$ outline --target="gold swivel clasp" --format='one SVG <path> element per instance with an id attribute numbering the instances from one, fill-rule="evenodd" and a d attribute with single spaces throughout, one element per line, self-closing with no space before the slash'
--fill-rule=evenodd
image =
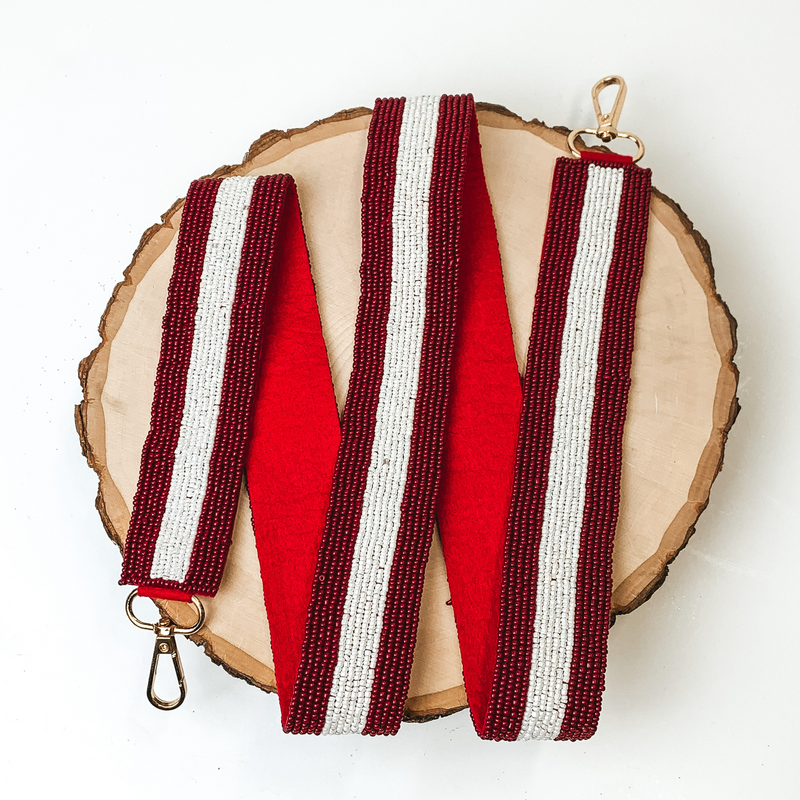
<path id="1" fill-rule="evenodd" d="M 133 610 L 133 603 L 139 592 L 135 588 L 126 599 L 126 612 L 129 619 L 137 628 L 154 631 L 156 638 L 147 687 L 147 698 L 152 705 L 161 710 L 173 710 L 182 704 L 186 696 L 185 676 L 175 641 L 175 634 L 190 635 L 200 630 L 205 622 L 205 610 L 199 599 L 193 596 L 191 600 L 197 611 L 198 618 L 194 625 L 189 628 L 176 627 L 163 613 L 158 623 L 147 623 L 137 618 Z M 155 692 L 155 681 L 160 658 L 170 658 L 176 675 L 179 696 L 175 699 L 170 701 L 163 700 Z"/>
<path id="2" fill-rule="evenodd" d="M 632 158 L 634 162 L 640 161 L 645 152 L 644 145 L 638 137 L 633 134 L 618 130 L 619 121 L 627 92 L 626 83 L 621 76 L 612 75 L 604 78 L 597 82 L 592 89 L 592 99 L 597 121 L 597 127 L 593 129 L 589 128 L 582 128 L 574 130 L 568 135 L 568 146 L 574 156 L 580 157 L 580 153 L 575 144 L 577 137 L 584 133 L 596 136 L 606 143 L 610 142 L 617 138 L 629 139 L 637 145 L 637 154 Z M 617 86 L 618 90 L 611 111 L 607 113 L 603 112 L 600 105 L 600 95 L 603 90 L 612 86 Z"/>

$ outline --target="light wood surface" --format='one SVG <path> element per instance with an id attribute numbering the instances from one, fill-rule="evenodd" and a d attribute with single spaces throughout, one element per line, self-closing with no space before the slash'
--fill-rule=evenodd
<path id="1" fill-rule="evenodd" d="M 612 613 L 632 612 L 664 581 L 668 565 L 689 538 L 721 465 L 725 439 L 736 413 L 735 323 L 716 292 L 708 247 L 676 204 L 654 189 L 643 279 L 637 311 L 631 392 L 625 429 L 621 506 L 614 551 Z M 178 201 L 144 236 L 123 281 L 116 288 L 100 324 L 102 343 L 80 366 L 85 399 L 76 409 L 76 422 L 86 458 L 99 476 L 98 508 L 109 536 L 123 546 L 137 482 L 141 451 L 148 429 L 167 290 L 172 267 L 183 201 Z M 301 130 L 267 133 L 254 144 L 241 166 L 220 168 L 214 175 L 293 174 L 297 185 L 337 401 L 342 409 L 352 364 L 353 338 L 359 290 L 361 186 L 370 110 L 355 108 Z M 566 152 L 566 131 L 526 122 L 500 107 L 480 104 L 478 113 L 485 171 L 497 227 L 517 359 L 524 366 L 554 161 Z M 218 596 L 207 600 L 207 626 L 193 639 L 230 672 L 268 691 L 275 688 L 269 633 L 248 503 L 241 501 L 226 572 Z M 406 718 L 427 719 L 465 707 L 459 651 L 440 543 L 435 537 L 428 564 Z M 162 604 L 177 622 L 188 625 L 193 612 L 178 603 Z"/>

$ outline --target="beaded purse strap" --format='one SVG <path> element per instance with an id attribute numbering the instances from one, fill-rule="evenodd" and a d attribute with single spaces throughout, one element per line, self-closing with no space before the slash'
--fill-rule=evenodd
<path id="1" fill-rule="evenodd" d="M 612 545 L 618 513 L 623 428 L 629 387 L 636 301 L 642 271 L 650 195 L 650 174 L 624 158 L 588 153 L 579 160 L 561 158 L 556 162 L 517 427 L 480 425 L 485 410 L 455 402 L 474 415 L 459 428 L 449 427 L 447 447 L 458 461 L 472 460 L 472 475 L 445 463 L 445 483 L 437 513 L 460 641 L 468 699 L 478 734 L 489 739 L 584 739 L 594 734 L 598 720 L 605 667 L 610 610 Z M 514 466 L 499 473 L 493 448 L 517 446 Z M 489 496 L 499 489 L 506 492 L 507 514 L 497 515 Z M 457 379 L 455 391 L 473 395 L 479 388 Z M 495 470 L 494 484 L 488 485 L 476 476 Z"/>
<path id="2" fill-rule="evenodd" d="M 275 261 L 283 262 L 282 227 L 293 229 L 296 248 L 290 257 L 300 258 L 309 270 L 295 187 L 289 175 L 259 177 L 236 177 L 198 181 L 191 184 L 183 211 L 173 274 L 170 283 L 149 433 L 143 449 L 139 481 L 125 547 L 121 583 L 137 584 L 141 595 L 187 600 L 194 594 L 213 596 L 219 588 L 236 513 L 259 365 L 259 356 L 267 321 L 266 309 Z"/>
<path id="3" fill-rule="evenodd" d="M 460 230 L 472 184 L 479 185 L 482 214 L 494 262 L 509 346 L 510 336 L 490 205 L 483 180 L 473 99 L 469 96 L 378 100 L 371 123 L 364 175 L 362 289 L 355 334 L 354 363 L 332 475 L 329 507 L 324 518 L 315 505 L 315 524 L 323 520 L 321 541 L 304 526 L 302 534 L 281 520 L 292 519 L 291 485 L 306 469 L 275 479 L 281 461 L 288 455 L 282 427 L 257 423 L 247 470 L 256 534 L 262 556 L 262 571 L 285 729 L 292 732 L 390 734 L 399 728 L 407 693 L 425 568 L 433 530 L 440 475 L 455 342 L 459 272 L 472 256 L 464 247 L 476 237 Z M 281 398 L 259 394 L 258 420 L 269 420 Z M 287 592 L 300 598 L 284 607 Z M 272 381 L 267 371 L 262 373 L 265 387 Z"/>
<path id="4" fill-rule="evenodd" d="M 610 599 L 610 559 L 618 504 L 622 433 L 629 382 L 634 317 L 647 225 L 650 174 L 623 158 L 599 155 L 557 160 L 524 381 L 517 372 L 494 224 L 483 174 L 473 98 L 445 96 L 378 101 L 372 118 L 364 173 L 362 286 L 351 381 L 340 428 L 293 184 L 284 176 L 197 182 L 187 198 L 167 312 L 153 413 L 125 556 L 123 579 L 161 597 L 213 594 L 219 586 L 245 460 L 284 728 L 289 732 L 391 734 L 398 729 L 408 688 L 425 566 L 436 516 L 439 521 L 472 716 L 480 737 L 495 739 L 587 738 L 596 728 L 605 665 Z M 231 311 L 212 299 L 213 323 L 203 323 L 205 270 L 221 259 L 226 252 Z M 251 294 L 237 307 L 239 282 Z M 248 185 L 251 199 L 231 200 Z M 195 359 L 203 379 L 191 382 Z M 184 504 L 172 513 L 172 493 Z"/>

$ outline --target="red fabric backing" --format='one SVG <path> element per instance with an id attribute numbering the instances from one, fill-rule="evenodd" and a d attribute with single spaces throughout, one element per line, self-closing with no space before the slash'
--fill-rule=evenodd
<path id="1" fill-rule="evenodd" d="M 497 646 L 504 541 L 514 473 L 514 462 L 521 405 L 521 387 L 516 362 L 492 210 L 481 163 L 477 124 L 472 123 L 461 221 L 459 303 L 450 404 L 448 408 L 442 481 L 437 511 L 470 708 L 477 728 L 484 727 Z"/>
<path id="2" fill-rule="evenodd" d="M 582 159 L 602 163 L 608 163 L 618 165 L 633 165 L 633 157 L 614 153 L 607 153 L 596 151 L 581 151 L 580 155 Z"/>
<path id="3" fill-rule="evenodd" d="M 191 602 L 192 598 L 191 594 L 183 591 L 161 587 L 139 586 L 138 591 L 139 597 L 186 602 Z"/>
<path id="4" fill-rule="evenodd" d="M 286 718 L 299 663 L 318 550 L 324 529 L 334 465 L 340 437 L 339 420 L 294 187 L 287 199 L 275 260 L 278 267 L 273 274 L 264 333 L 252 435 L 247 455 L 246 470 L 282 715 Z"/>

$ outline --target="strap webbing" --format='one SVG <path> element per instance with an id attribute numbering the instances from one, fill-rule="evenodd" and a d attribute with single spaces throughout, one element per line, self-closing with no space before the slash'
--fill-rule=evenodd
<path id="1" fill-rule="evenodd" d="M 126 551 L 123 581 L 141 583 L 146 591 L 213 594 L 219 584 L 232 526 L 244 454 L 284 727 L 291 732 L 388 734 L 398 730 L 408 689 L 423 580 L 435 515 L 439 521 L 472 716 L 480 736 L 495 739 L 587 738 L 596 728 L 605 665 L 611 582 L 611 550 L 618 509 L 622 435 L 629 382 L 634 317 L 647 225 L 650 173 L 616 157 L 561 159 L 556 164 L 525 377 L 517 373 L 496 237 L 483 171 L 471 96 L 378 100 L 371 123 L 364 175 L 362 284 L 352 374 L 340 429 L 293 184 L 287 177 L 198 181 L 187 196 L 167 314 L 153 413 Z"/>
<path id="2" fill-rule="evenodd" d="M 294 182 L 288 175 L 260 177 L 237 177 L 193 182 L 187 195 L 163 325 L 162 347 L 158 365 L 150 431 L 145 442 L 139 481 L 125 548 L 121 582 L 161 591 L 163 596 L 214 595 L 219 587 L 234 523 L 251 420 L 273 265 L 290 259 L 309 271 Z M 316 313 L 313 291 L 309 299 Z"/>
<path id="3" fill-rule="evenodd" d="M 502 555 L 498 558 L 495 537 L 482 535 L 485 526 L 470 504 L 478 485 L 474 477 L 445 464 L 446 484 L 438 509 L 443 547 L 460 639 L 468 698 L 477 730 L 482 737 L 496 739 L 583 739 L 596 730 L 605 668 L 611 585 L 611 552 L 618 511 L 623 428 L 629 384 L 636 300 L 642 271 L 650 196 L 650 172 L 634 166 L 629 159 L 558 159 L 555 170 L 525 375 L 514 478 Z M 493 429 L 479 426 L 479 412 L 459 429 L 450 424 L 447 448 L 464 461 L 462 450 L 471 447 L 474 461 L 492 449 Z M 484 598 L 476 592 L 475 569 L 486 571 Z"/>

